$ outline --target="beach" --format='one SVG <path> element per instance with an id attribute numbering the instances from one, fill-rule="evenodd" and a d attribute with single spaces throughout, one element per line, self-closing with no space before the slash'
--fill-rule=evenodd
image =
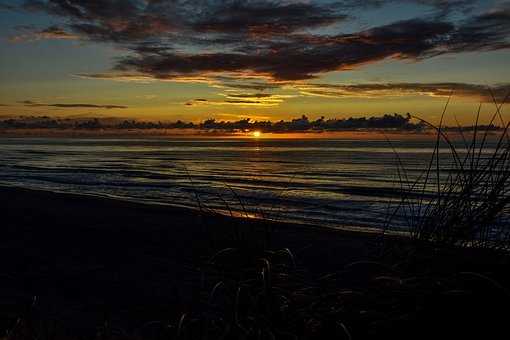
<path id="1" fill-rule="evenodd" d="M 92 327 L 102 323 L 106 314 L 128 327 L 140 326 L 158 315 L 175 312 L 193 300 L 200 289 L 200 266 L 214 251 L 228 245 L 238 225 L 254 227 L 260 235 L 267 224 L 256 220 L 237 219 L 220 215 L 200 214 L 197 210 L 158 205 L 140 204 L 111 199 L 1 186 L 0 199 L 2 211 L 2 234 L 0 239 L 2 287 L 0 301 L 3 311 L 13 315 L 24 310 L 36 296 L 40 307 L 72 327 Z M 272 229 L 271 248 L 288 247 L 300 262 L 318 275 L 356 260 L 372 258 L 377 235 L 373 234 L 329 230 L 325 228 L 278 223 L 269 223 Z"/>
<path id="2" fill-rule="evenodd" d="M 229 285 L 247 285 L 252 275 L 257 274 L 251 286 L 255 289 L 261 273 L 257 269 L 265 260 L 271 271 L 275 292 L 294 290 L 284 295 L 309 309 L 287 311 L 312 320 L 315 312 L 323 319 L 329 313 L 339 314 L 349 322 L 349 331 L 361 338 L 383 337 L 427 339 L 442 331 L 443 338 L 460 334 L 497 334 L 503 324 L 499 309 L 508 300 L 508 257 L 488 250 L 427 248 L 404 237 L 326 228 L 322 227 L 226 216 L 166 205 L 144 204 L 100 197 L 0 186 L 2 221 L 0 240 L 0 303 L 1 327 L 23 333 L 56 331 L 54 338 L 85 337 L 104 337 L 133 339 L 139 336 L 158 338 L 167 332 L 180 333 L 174 326 L 166 331 L 161 325 L 175 325 L 189 314 L 202 318 L 225 309 L 228 316 L 230 305 L 212 303 L 213 296 L 221 300 L 222 294 L 230 294 Z M 190 339 L 203 328 L 192 328 L 192 319 L 186 323 L 185 331 Z M 320 318 L 318 331 L 329 336 L 333 331 Z M 307 325 L 303 331 L 314 333 L 315 326 Z M 462 327 L 467 321 L 475 327 Z M 288 258 L 281 263 L 281 253 Z"/>

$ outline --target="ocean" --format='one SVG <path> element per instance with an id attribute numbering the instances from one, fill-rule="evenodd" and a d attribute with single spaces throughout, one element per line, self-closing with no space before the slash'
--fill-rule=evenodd
<path id="1" fill-rule="evenodd" d="M 413 180 L 426 169 L 434 147 L 434 140 L 397 140 L 289 139 L 131 139 L 4 138 L 0 138 L 0 184 L 55 191 L 110 197 L 139 202 L 196 208 L 249 217 L 262 217 L 285 221 L 339 228 L 382 228 L 393 205 L 403 196 L 399 182 L 404 179 Z M 449 167 L 450 149 L 442 144 L 440 151 L 443 166 Z M 393 225 L 405 227 L 405 223 L 396 216 Z M 399 170 L 398 161 L 407 169 L 405 175 Z"/>

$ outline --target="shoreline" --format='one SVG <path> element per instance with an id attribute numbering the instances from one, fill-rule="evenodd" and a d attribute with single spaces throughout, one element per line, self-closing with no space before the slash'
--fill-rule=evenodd
<path id="1" fill-rule="evenodd" d="M 58 195 L 66 195 L 80 197 L 88 197 L 100 200 L 106 200 L 129 203 L 129 204 L 147 206 L 156 206 L 178 211 L 182 209 L 188 213 L 197 214 L 203 214 L 207 216 L 220 216 L 228 219 L 251 220 L 258 223 L 268 223 L 276 225 L 285 226 L 291 228 L 307 228 L 312 230 L 323 231 L 334 231 L 359 234 L 381 234 L 383 229 L 357 226 L 341 225 L 334 227 L 302 222 L 284 221 L 273 220 L 255 216 L 246 217 L 240 212 L 233 211 L 233 217 L 228 210 L 210 210 L 201 212 L 198 207 L 191 207 L 178 204 L 166 203 L 154 201 L 137 201 L 135 198 L 119 197 L 112 195 L 103 195 L 91 193 L 78 193 L 36 188 L 25 188 L 15 184 L 4 183 L 0 182 L 0 192 L 3 189 L 25 190 L 29 191 L 50 193 Z M 393 231 L 389 230 L 384 233 L 389 236 L 402 237 L 408 237 L 409 233 L 402 231 Z"/>

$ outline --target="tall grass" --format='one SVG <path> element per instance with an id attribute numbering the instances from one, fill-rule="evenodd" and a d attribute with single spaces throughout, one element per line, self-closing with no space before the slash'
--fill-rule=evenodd
<path id="1" fill-rule="evenodd" d="M 495 111 L 490 120 L 489 126 L 498 120 L 502 127 L 495 133 L 487 128 L 483 131 L 479 131 L 481 104 L 477 112 L 475 124 L 469 136 L 459 124 L 456 133 L 460 143 L 455 142 L 442 125 L 447 111 L 449 100 L 445 107 L 437 126 L 419 117 L 412 117 L 428 125 L 436 134 L 434 148 L 425 170 L 414 180 L 410 180 L 410 176 L 400 156 L 396 152 L 397 170 L 402 196 L 396 205 L 385 227 L 390 230 L 393 219 L 397 216 L 404 216 L 412 237 L 417 240 L 431 242 L 441 246 L 466 246 L 498 249 L 510 247 L 510 221 L 508 215 L 510 200 L 510 138 L 508 134 L 510 123 L 505 123 L 500 110 L 508 98 L 508 94 L 500 104 L 494 99 Z M 445 147 L 448 151 L 448 158 L 440 157 L 440 153 Z"/>

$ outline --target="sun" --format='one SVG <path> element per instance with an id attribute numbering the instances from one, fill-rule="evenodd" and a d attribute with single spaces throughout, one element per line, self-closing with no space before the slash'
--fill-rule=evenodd
<path id="1" fill-rule="evenodd" d="M 258 138 L 261 136 L 261 132 L 259 131 L 253 131 L 253 137 Z"/>

